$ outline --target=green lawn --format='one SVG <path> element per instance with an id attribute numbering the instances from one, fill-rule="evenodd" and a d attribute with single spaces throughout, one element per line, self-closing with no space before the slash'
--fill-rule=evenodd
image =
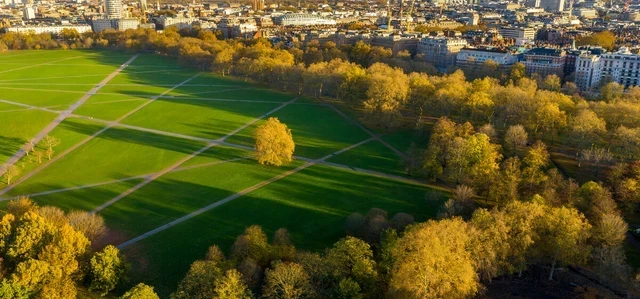
<path id="1" fill-rule="evenodd" d="M 293 163 L 289 166 L 276 168 L 259 165 L 253 160 L 241 160 L 211 166 L 169 173 L 154 181 L 103 210 L 101 214 L 105 219 L 108 226 L 126 234 L 132 238 L 174 220 L 198 209 L 230 196 L 247 188 L 269 179 L 295 167 L 300 163 Z"/>
<path id="2" fill-rule="evenodd" d="M 278 104 L 262 103 L 228 102 L 205 101 L 181 99 L 158 99 L 126 119 L 122 122 L 127 124 L 211 139 L 217 139 L 225 135 L 278 106 Z"/>
<path id="3" fill-rule="evenodd" d="M 50 133 L 49 135 L 57 138 L 62 142 L 54 148 L 54 156 L 62 152 L 71 147 L 78 142 L 84 139 L 94 133 L 103 128 L 103 126 L 92 121 L 72 118 L 67 118 Z M 22 158 L 18 164 L 22 170 L 21 175 L 27 174 L 32 170 L 39 166 L 34 155 L 32 155 Z M 41 143 L 36 146 L 36 150 L 44 151 L 45 147 Z M 5 182 L 0 180 L 0 188 L 5 187 Z M 82 130 L 78 130 L 78 128 L 83 128 Z M 42 162 L 46 162 L 45 158 Z"/>
<path id="4" fill-rule="evenodd" d="M 51 205 L 59 207 L 65 211 L 78 210 L 82 210 L 89 211 L 94 209 L 100 205 L 141 182 L 144 179 L 132 179 L 132 180 L 79 189 L 43 195 L 33 196 L 30 198 L 40 205 Z M 0 204 L 3 210 L 7 201 L 2 201 Z M 51 186 L 51 190 L 56 190 L 58 186 Z"/>
<path id="5" fill-rule="evenodd" d="M 343 236 L 343 221 L 352 212 L 366 213 L 372 207 L 384 208 L 391 213 L 408 212 L 421 221 L 434 216 L 442 201 L 425 199 L 440 193 L 422 185 L 382 178 L 336 167 L 315 165 L 258 189 L 169 229 L 127 249 L 128 259 L 135 264 L 132 282 L 147 281 L 165 295 L 172 291 L 190 264 L 203 256 L 208 246 L 218 243 L 225 251 L 248 225 L 259 224 L 270 234 L 280 227 L 287 227 L 299 249 L 322 250 Z M 123 124 L 211 139 L 216 139 L 240 128 L 286 102 L 300 96 L 265 89 L 240 79 L 221 76 L 179 66 L 174 58 L 143 53 L 73 113 L 95 119 L 67 118 L 51 134 L 63 142 L 55 148 L 55 157 L 105 127 L 99 120 L 113 121 L 161 94 L 167 94 L 123 120 Z M 54 193 L 37 195 L 32 198 L 41 205 L 54 205 L 68 211 L 75 209 L 92 210 L 141 182 L 142 178 L 114 181 L 158 172 L 205 146 L 203 142 L 145 132 L 116 125 L 77 148 L 11 190 L 7 197 L 58 190 Z M 252 159 L 253 152 L 233 147 L 215 146 L 101 211 L 108 225 L 117 237 L 112 239 L 117 243 L 139 235 L 303 164 L 300 160 L 281 167 L 262 166 Z M 135 54 L 122 52 L 77 51 L 11 51 L 0 54 L 0 99 L 59 110 L 64 110 Z M 291 129 L 296 145 L 295 155 L 311 158 L 321 158 L 370 138 L 361 128 L 315 99 L 300 97 L 298 101 L 272 114 Z M 0 159 L 4 161 L 57 115 L 0 102 Z M 400 157 L 378 141 L 371 141 L 328 159 L 332 162 L 402 176 Z M 404 152 L 414 140 L 422 147 L 427 138 L 418 140 L 408 132 L 397 132 L 382 137 Z M 253 147 L 253 131 L 264 119 L 232 135 L 226 142 Z M 39 166 L 32 154 L 19 162 L 25 175 Z M 59 189 L 87 186 L 79 189 L 64 191 Z M 187 84 L 171 89 L 187 80 Z"/>
<path id="6" fill-rule="evenodd" d="M 367 134 L 355 125 L 344 118 L 328 107 L 313 105 L 290 105 L 278 111 L 272 115 L 288 126 L 292 131 L 293 138 L 296 145 L 295 155 L 311 158 L 320 158 L 368 138 Z M 245 129 L 227 139 L 228 142 L 251 146 L 255 143 L 253 133 L 256 127 L 263 122 L 260 122 Z"/>
<path id="7" fill-rule="evenodd" d="M 24 110 L 19 111 L 0 113 L 0 164 L 4 163 L 8 159 L 12 156 L 38 132 L 54 119 L 58 116 L 56 114 L 38 110 Z M 13 106 L 14 108 L 22 108 L 18 106 Z"/>
<path id="8" fill-rule="evenodd" d="M 0 100 L 10 101 L 40 107 L 45 107 L 62 110 L 72 104 L 76 102 L 84 95 L 85 91 L 50 91 L 11 87 L 8 88 L 0 84 Z"/>
<path id="9" fill-rule="evenodd" d="M 327 160 L 329 162 L 347 165 L 351 167 L 362 168 L 401 176 L 405 174 L 402 163 L 402 159 L 393 151 L 375 139 L 362 145 L 333 157 Z"/>
<path id="10" fill-rule="evenodd" d="M 129 112 L 151 99 L 147 98 L 144 98 L 132 96 L 119 96 L 99 94 L 95 94 L 88 99 L 84 104 L 74 111 L 75 114 L 93 117 L 99 119 L 112 121 L 115 120 Z"/>
<path id="11" fill-rule="evenodd" d="M 111 128 L 53 164 L 11 191 L 13 195 L 27 194 L 49 190 L 96 183 L 116 179 L 157 172 L 167 167 L 181 158 L 203 147 L 203 143 L 126 129 L 118 128 Z M 80 125 L 72 129 L 82 132 L 86 130 L 86 126 Z"/>
<path id="12" fill-rule="evenodd" d="M 432 191 L 427 188 L 324 166 L 314 166 L 275 182 L 217 208 L 197 216 L 149 238 L 125 250 L 134 262 L 134 267 L 139 275 L 165 295 L 174 289 L 192 261 L 202 258 L 210 245 L 217 244 L 227 253 L 235 238 L 248 226 L 258 223 L 270 235 L 280 227 L 286 227 L 290 232 L 294 243 L 299 249 L 318 250 L 327 247 L 344 236 L 343 225 L 346 216 L 354 212 L 366 213 L 369 209 L 375 207 L 385 209 L 391 214 L 405 212 L 415 215 L 417 221 L 422 221 L 435 215 L 441 201 L 425 201 L 425 193 Z M 142 260 L 144 264 L 135 263 Z"/>

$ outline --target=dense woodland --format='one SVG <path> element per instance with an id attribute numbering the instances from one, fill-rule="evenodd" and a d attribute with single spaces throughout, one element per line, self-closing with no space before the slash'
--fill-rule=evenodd
<path id="1" fill-rule="evenodd" d="M 546 268 L 550 281 L 558 267 L 582 266 L 598 274 L 602 283 L 608 286 L 616 285 L 631 293 L 636 291 L 635 269 L 627 265 L 623 245 L 629 229 L 625 219 L 635 219 L 640 201 L 640 148 L 640 87 L 625 88 L 615 83 L 605 83 L 595 95 L 583 97 L 572 82 L 563 83 L 557 76 L 528 78 L 521 63 L 503 71 L 491 62 L 472 70 L 455 70 L 437 76 L 433 67 L 406 52 L 393 56 L 390 50 L 361 43 L 339 47 L 330 42 L 289 48 L 262 40 L 219 40 L 213 32 L 196 29 L 179 31 L 169 28 L 162 33 L 146 30 L 79 35 L 74 32 L 66 32 L 56 39 L 48 35 L 20 35 L 9 33 L 0 36 L 0 49 L 111 48 L 129 51 L 147 51 L 177 57 L 182 64 L 263 84 L 275 89 L 302 94 L 344 106 L 367 125 L 381 133 L 402 129 L 412 129 L 417 142 L 405 155 L 406 174 L 451 188 L 451 198 L 443 204 L 438 220 L 415 224 L 410 214 L 387 215 L 383 210 L 373 209 L 367 215 L 353 214 L 344 221 L 347 236 L 322 253 L 297 252 L 285 229 L 278 230 L 271 239 L 258 227 L 249 227 L 236 241 L 227 258 L 217 246 L 212 246 L 204 260 L 194 263 L 172 298 L 245 298 L 262 296 L 270 298 L 378 298 L 382 296 L 397 298 L 462 298 L 478 294 L 495 278 L 511 275 L 518 276 L 532 266 Z M 562 153 L 577 170 L 570 172 L 551 159 L 551 153 Z M 11 265 L 7 273 L 12 273 L 18 263 L 4 261 Z M 11 282 L 14 276 L 3 275 L 5 281 Z"/>

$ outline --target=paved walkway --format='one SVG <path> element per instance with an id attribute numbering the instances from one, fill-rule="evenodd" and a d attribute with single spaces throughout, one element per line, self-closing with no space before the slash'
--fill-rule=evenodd
<path id="1" fill-rule="evenodd" d="M 164 95 L 198 77 L 201 74 L 198 74 L 172 87 L 156 97 L 150 99 L 145 102 L 114 121 L 107 123 L 107 126 L 81 141 L 38 167 L 26 175 L 19 178 L 12 184 L 0 191 L 0 196 L 5 194 L 21 183 L 28 179 L 53 163 L 84 144 L 111 128 L 118 125 L 123 120 L 151 103 L 161 96 Z M 71 116 L 71 113 L 66 116 Z"/>
<path id="2" fill-rule="evenodd" d="M 400 151 L 387 142 L 383 140 L 380 136 L 374 133 L 352 118 L 337 108 L 333 105 L 325 102 L 325 105 L 329 107 L 345 118 L 353 123 L 364 131 L 378 141 L 396 153 L 399 157 L 404 158 L 406 157 L 406 154 Z"/>
<path id="3" fill-rule="evenodd" d="M 37 144 L 54 129 L 75 110 L 117 75 L 140 55 L 136 54 L 130 59 L 105 78 L 97 85 L 83 95 L 80 99 L 70 106 L 37 134 L 28 142 L 15 154 L 10 158 L 4 164 L 0 169 L 0 177 L 4 174 L 9 166 L 13 165 L 26 155 L 29 144 Z"/>
<path id="4" fill-rule="evenodd" d="M 252 125 L 262 119 L 272 114 L 296 101 L 299 98 L 295 98 L 290 101 L 286 102 L 274 109 L 258 117 L 238 128 L 229 133 L 217 140 L 209 142 L 206 146 L 181 159 L 163 170 L 148 177 L 142 182 L 136 185 L 101 205 L 92 211 L 92 213 L 96 213 L 100 211 L 134 192 L 165 174 L 174 170 L 186 162 L 207 150 L 218 145 L 229 137 Z"/>
<path id="5" fill-rule="evenodd" d="M 8 70 L 0 71 L 0 74 L 16 71 L 21 70 L 27 69 L 40 66 L 47 65 L 51 65 L 56 62 L 69 60 L 74 59 L 81 57 L 83 57 L 83 55 L 79 56 L 75 56 L 62 59 L 53 61 L 49 61 L 44 63 L 30 65 L 18 68 Z"/>

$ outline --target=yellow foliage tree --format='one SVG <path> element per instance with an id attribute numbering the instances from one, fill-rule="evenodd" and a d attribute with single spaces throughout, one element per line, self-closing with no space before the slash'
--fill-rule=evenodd
<path id="1" fill-rule="evenodd" d="M 265 164 L 269 165 L 280 166 L 284 163 L 292 161 L 295 146 L 291 132 L 286 125 L 280 122 L 277 118 L 271 117 L 262 125 L 258 127 L 255 133 L 256 140 L 255 151 L 256 158 L 260 164 Z"/>
<path id="2" fill-rule="evenodd" d="M 395 298 L 462 298 L 471 296 L 477 292 L 479 287 L 478 278 L 471 253 L 466 249 L 470 243 L 470 238 L 467 232 L 469 228 L 465 222 L 458 218 L 436 221 L 430 221 L 415 226 L 407 231 L 392 250 L 392 254 L 396 262 L 389 283 L 389 296 Z"/>

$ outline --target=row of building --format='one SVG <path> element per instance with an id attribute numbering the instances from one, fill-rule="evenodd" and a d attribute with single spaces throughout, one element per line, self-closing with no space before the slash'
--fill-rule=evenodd
<path id="1" fill-rule="evenodd" d="M 523 64 L 528 75 L 536 74 L 543 77 L 554 74 L 562 78 L 573 80 L 581 90 L 588 91 L 598 88 L 603 81 L 611 81 L 616 82 L 627 87 L 640 85 L 640 54 L 632 53 L 626 46 L 613 53 L 608 53 L 600 47 L 592 47 L 579 49 L 535 48 L 529 49 L 514 47 L 507 48 L 485 47 L 469 47 L 465 39 L 457 39 L 438 37 L 426 37 L 419 42 L 417 52 L 428 62 L 441 69 L 455 66 L 464 69 L 477 69 L 489 61 L 494 62 L 499 68 L 506 69 L 519 62 Z"/>

